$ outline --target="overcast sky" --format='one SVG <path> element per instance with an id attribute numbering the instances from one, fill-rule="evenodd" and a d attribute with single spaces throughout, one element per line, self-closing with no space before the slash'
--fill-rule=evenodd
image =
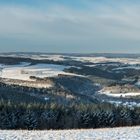
<path id="1" fill-rule="evenodd" d="M 110 52 L 117 53 L 119 52 L 124 53 L 140 53 L 140 0 L 0 0 L 0 52 L 7 52 L 12 51 L 45 52 L 80 53 Z"/>

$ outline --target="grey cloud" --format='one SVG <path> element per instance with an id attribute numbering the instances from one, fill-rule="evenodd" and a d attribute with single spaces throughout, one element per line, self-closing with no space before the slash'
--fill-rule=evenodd
<path id="1" fill-rule="evenodd" d="M 108 45 L 111 45 L 110 41 L 112 43 L 112 47 L 114 42 L 112 40 L 116 40 L 120 41 L 120 44 L 125 44 L 125 41 L 129 40 L 134 41 L 139 41 L 140 37 L 140 18 L 139 14 L 140 11 L 138 6 L 134 5 L 135 6 L 120 6 L 118 11 L 109 6 L 105 6 L 87 9 L 85 10 L 78 10 L 67 7 L 61 6 L 57 6 L 51 7 L 47 10 L 43 10 L 35 9 L 27 7 L 22 7 L 0 6 L 0 35 L 6 38 L 10 38 L 14 40 L 27 41 L 27 42 L 42 43 L 44 46 L 48 44 L 54 46 L 68 46 L 66 45 L 81 46 L 85 45 L 92 46 L 97 46 L 101 47 L 105 44 L 100 42 L 104 42 Z"/>

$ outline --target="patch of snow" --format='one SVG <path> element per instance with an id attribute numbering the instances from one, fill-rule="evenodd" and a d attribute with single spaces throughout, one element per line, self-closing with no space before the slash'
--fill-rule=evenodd
<path id="1" fill-rule="evenodd" d="M 32 63 L 25 62 L 21 62 L 21 63 L 13 65 L 10 65 L 0 64 L 0 68 L 4 68 L 15 67 L 16 68 L 17 66 L 17 68 L 21 67 L 25 67 L 30 65 Z"/>
<path id="2" fill-rule="evenodd" d="M 100 83 L 95 83 L 94 85 L 98 87 L 102 86 L 101 85 Z"/>
<path id="3" fill-rule="evenodd" d="M 136 64 L 140 64 L 140 58 L 114 58 L 100 57 L 74 57 L 70 56 L 71 59 L 78 61 L 85 62 L 100 63 L 113 62 L 117 62 L 126 64 L 135 65 Z"/>
<path id="4" fill-rule="evenodd" d="M 135 107 L 140 107 L 140 103 L 135 102 L 133 101 L 134 102 L 130 101 L 130 102 L 119 101 L 111 100 L 113 101 L 108 101 L 108 102 L 117 106 L 121 106 L 120 105 L 128 107 L 132 109 Z"/>
<path id="5" fill-rule="evenodd" d="M 42 54 L 37 55 L 35 54 L 24 54 L 20 53 L 22 54 L 11 54 L 3 55 L 5 54 L 0 54 L 1 57 L 14 57 L 18 58 L 16 57 L 21 58 L 30 58 L 36 60 L 48 60 L 59 61 L 63 61 L 64 60 L 63 56 L 64 57 L 63 55 L 56 55 Z"/>
<path id="6" fill-rule="evenodd" d="M 89 67 L 93 67 L 97 66 L 97 64 L 94 64 L 90 65 L 84 65 Z"/>
<path id="7" fill-rule="evenodd" d="M 30 76 L 33 76 L 41 78 L 47 77 L 51 77 L 58 76 L 58 74 L 72 75 L 76 75 L 76 74 L 64 72 L 63 70 L 66 68 L 69 68 L 70 66 L 57 65 L 51 64 L 42 64 L 30 65 L 26 63 L 22 63 L 18 65 L 6 65 L 2 66 L 2 69 L 0 75 L 1 78 L 15 79 L 28 81 L 32 81 L 34 80 L 30 79 Z"/>
<path id="8" fill-rule="evenodd" d="M 81 69 L 83 68 L 76 66 L 71 66 L 71 68 L 76 68 L 80 70 Z"/>
<path id="9" fill-rule="evenodd" d="M 64 61 L 64 59 L 62 55 L 34 55 L 30 58 L 37 60 L 47 60 L 60 61 Z"/>
<path id="10" fill-rule="evenodd" d="M 99 65 L 103 66 L 107 66 L 105 65 L 110 66 L 118 66 L 118 64 L 108 63 L 104 63 L 106 64 L 97 64 L 85 65 L 86 66 L 91 67 L 95 67 Z"/>
<path id="11" fill-rule="evenodd" d="M 131 65 L 133 66 L 121 67 L 112 69 L 115 70 L 120 70 L 127 69 L 131 69 L 140 70 L 140 66 L 135 66 Z"/>
<path id="12" fill-rule="evenodd" d="M 45 101 L 49 101 L 51 99 L 47 97 L 44 98 Z"/>
<path id="13" fill-rule="evenodd" d="M 73 57 L 71 56 L 70 58 L 77 61 L 86 62 L 91 62 L 95 63 L 102 62 L 106 62 L 107 58 L 105 57 Z"/>
<path id="14" fill-rule="evenodd" d="M 110 93 L 112 92 L 105 90 L 107 91 L 100 90 L 102 91 L 97 92 L 100 94 L 104 94 L 108 96 L 117 97 L 126 97 L 130 96 L 134 97 L 135 96 L 139 96 L 140 94 L 140 92 L 136 93 L 135 92 L 127 93 Z"/>

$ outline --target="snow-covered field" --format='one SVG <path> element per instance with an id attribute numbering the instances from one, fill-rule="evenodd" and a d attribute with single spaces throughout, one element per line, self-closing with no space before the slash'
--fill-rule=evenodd
<path id="1" fill-rule="evenodd" d="M 59 65 L 51 64 L 42 64 L 32 65 L 31 67 L 30 63 L 28 63 L 22 62 L 21 64 L 17 65 L 4 65 L 0 64 L 0 77 L 3 78 L 15 79 L 24 80 L 32 80 L 28 77 L 32 76 L 36 76 L 41 78 L 45 77 L 49 77 L 56 76 L 59 74 L 73 75 L 74 74 L 64 72 L 63 70 L 66 68 L 68 68 L 68 66 Z M 87 66 L 92 67 L 96 66 L 96 63 L 116 62 L 122 63 L 124 64 L 128 64 L 131 66 L 125 67 L 120 67 L 113 69 L 116 70 L 131 69 L 135 69 L 139 70 L 140 68 L 139 63 L 140 65 L 140 58 L 116 58 L 98 57 L 84 57 L 72 56 L 58 55 L 51 55 L 45 54 L 35 55 L 24 54 L 18 55 L 14 54 L 4 55 L 0 54 L 0 56 L 7 57 L 5 56 L 14 57 L 29 58 L 37 60 L 44 60 L 42 59 L 48 60 L 59 61 L 63 61 L 69 58 L 72 60 L 74 60 L 84 62 L 90 62 L 94 64 L 89 65 Z M 114 63 L 110 65 L 118 65 Z M 118 94 L 117 96 L 119 96 Z"/>
<path id="2" fill-rule="evenodd" d="M 140 64 L 140 58 L 134 59 L 136 58 L 114 58 L 100 57 L 71 57 L 71 59 L 84 62 L 100 63 L 111 62 L 118 62 L 126 64 L 135 65 L 136 64 Z"/>
<path id="3" fill-rule="evenodd" d="M 121 67 L 113 69 L 114 70 L 118 70 L 131 69 L 140 70 L 140 66 L 132 66 L 134 65 L 126 67 Z"/>
<path id="4" fill-rule="evenodd" d="M 20 55 L 14 54 L 5 54 L 7 55 L 0 54 L 1 57 L 12 57 L 17 58 L 15 57 L 22 58 L 30 58 L 36 60 L 49 60 L 58 61 L 62 61 L 65 59 L 63 57 L 65 56 L 61 55 L 56 55 L 42 54 L 38 55 L 32 54 L 18 54 Z"/>
<path id="5" fill-rule="evenodd" d="M 21 131 L 23 130 L 17 131 L 11 131 L 1 130 L 0 133 L 0 140 L 140 140 L 140 127 L 125 127 L 123 128 L 118 128 L 102 129 L 92 130 L 94 129 L 80 130 L 73 130 L 55 131 Z"/>
<path id="6" fill-rule="evenodd" d="M 3 78 L 13 79 L 32 81 L 32 79 L 30 79 L 30 76 L 35 76 L 41 78 L 47 77 L 51 77 L 58 76 L 58 74 L 73 75 L 75 75 L 71 73 L 67 73 L 63 71 L 65 68 L 69 68 L 69 66 L 58 65 L 50 64 L 42 64 L 30 65 L 30 63 L 22 63 L 18 65 L 0 65 L 0 69 L 1 69 L 0 73 L 0 77 Z"/>
<path id="7" fill-rule="evenodd" d="M 113 101 L 108 101 L 108 102 L 117 106 L 121 106 L 120 105 L 133 109 L 135 108 L 133 107 L 140 107 L 140 103 L 138 103 L 134 101 L 126 102 L 128 101 L 123 102 L 125 101 L 121 101 L 111 100 Z"/>
<path id="8" fill-rule="evenodd" d="M 135 96 L 140 96 L 140 92 L 135 93 L 137 92 L 125 93 L 111 93 L 110 91 L 106 91 L 102 90 L 97 93 L 102 94 L 104 94 L 108 96 L 116 97 L 120 97 L 118 98 L 123 97 L 127 97 L 130 96 L 128 97 L 132 96 L 134 97 Z"/>
<path id="9" fill-rule="evenodd" d="M 101 90 L 96 93 L 102 95 L 107 95 L 109 97 L 115 97 L 119 99 L 121 98 L 124 99 L 127 97 L 131 97 L 140 96 L 140 93 L 139 92 L 135 93 L 136 92 L 128 93 L 112 93 L 109 91 L 107 91 Z M 128 108 L 140 107 L 140 103 L 134 101 L 130 101 L 118 100 L 113 99 L 106 101 L 117 106 L 123 105 L 122 106 L 130 107 Z M 104 100 L 103 101 L 104 103 Z"/>
<path id="10" fill-rule="evenodd" d="M 109 58 L 102 56 L 98 57 L 100 56 L 96 57 L 98 56 L 79 56 L 67 55 L 51 54 L 26 54 L 23 53 L 19 54 L 0 54 L 1 57 L 14 57 L 25 58 L 29 58 L 37 60 L 48 60 L 59 61 L 63 61 L 67 59 L 68 58 L 72 59 L 73 60 L 84 62 L 98 63 L 113 62 L 118 62 L 126 64 L 132 64 L 130 65 L 140 64 L 140 57 L 136 58 Z"/>

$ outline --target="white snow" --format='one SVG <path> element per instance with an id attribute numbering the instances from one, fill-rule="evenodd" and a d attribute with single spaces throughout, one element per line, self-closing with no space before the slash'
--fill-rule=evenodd
<path id="1" fill-rule="evenodd" d="M 105 57 L 74 57 L 70 56 L 70 58 L 77 61 L 86 62 L 93 62 L 93 63 L 106 62 L 107 60 L 107 58 Z"/>
<path id="2" fill-rule="evenodd" d="M 97 93 L 99 94 L 105 94 L 105 95 L 118 98 L 123 97 L 124 98 L 130 96 L 128 97 L 140 96 L 140 93 L 112 93 L 109 91 L 104 91 L 102 90 Z M 121 105 L 129 107 L 129 108 L 140 107 L 140 103 L 138 103 L 134 101 L 128 101 L 130 102 L 126 101 L 121 101 L 120 99 L 120 101 L 113 99 L 106 101 L 117 106 Z M 103 101 L 104 103 L 104 100 Z"/>
<path id="3" fill-rule="evenodd" d="M 45 101 L 49 101 L 51 99 L 47 97 L 44 98 Z"/>
<path id="4" fill-rule="evenodd" d="M 85 129 L 73 130 L 53 130 L 39 131 L 35 131 L 17 130 L 12 130 L 14 131 L 6 130 L 0 130 L 0 139 L 3 140 L 140 140 L 140 128 L 139 126 L 137 127 L 125 127 L 113 128 L 95 129 L 91 129 L 83 130 Z"/>
<path id="5" fill-rule="evenodd" d="M 60 61 L 64 61 L 64 59 L 62 55 L 34 55 L 30 58 L 37 60 L 47 60 Z"/>
<path id="6" fill-rule="evenodd" d="M 140 94 L 140 92 L 134 93 L 136 92 L 124 93 L 112 93 L 108 90 L 104 90 L 106 91 L 102 90 L 97 93 L 102 94 L 104 94 L 108 96 L 117 97 L 126 97 L 130 96 L 134 97 L 135 96 L 139 96 Z"/>
<path id="7" fill-rule="evenodd" d="M 134 85 L 140 86 L 140 81 L 139 81 Z"/>
<path id="8" fill-rule="evenodd" d="M 120 105 L 128 107 L 132 109 L 134 109 L 134 107 L 140 107 L 140 103 L 139 103 L 132 101 L 129 102 L 125 101 L 126 102 L 122 101 L 110 100 L 112 101 L 107 101 L 110 103 L 117 106 L 121 106 Z"/>
<path id="9" fill-rule="evenodd" d="M 85 62 L 98 63 L 114 62 L 118 62 L 126 64 L 135 65 L 136 64 L 140 64 L 140 58 L 114 58 L 100 57 L 74 57 L 70 56 L 70 58 L 74 59 L 73 60 Z"/>
<path id="10" fill-rule="evenodd" d="M 132 65 L 132 66 L 123 67 L 115 68 L 112 70 L 117 70 L 130 69 L 140 70 L 140 66 L 136 66 Z"/>
<path id="11" fill-rule="evenodd" d="M 22 63 L 18 65 L 1 65 L 2 71 L 1 69 L 0 76 L 2 78 L 14 79 L 31 81 L 33 80 L 29 78 L 31 77 L 29 76 L 35 76 L 41 78 L 47 77 L 51 77 L 58 76 L 58 74 L 75 75 L 77 74 L 67 73 L 63 71 L 65 68 L 69 68 L 69 66 L 58 65 L 50 64 L 43 64 L 29 65 L 29 63 Z"/>
<path id="12" fill-rule="evenodd" d="M 8 54 L 6 55 L 0 54 L 1 57 L 13 57 L 26 58 L 30 58 L 36 60 L 48 60 L 59 61 L 63 61 L 64 60 L 63 56 L 64 57 L 63 55 L 58 55 L 44 54 L 37 55 L 35 54 L 17 54 L 19 55 L 15 54 Z"/>
<path id="13" fill-rule="evenodd" d="M 21 64 L 11 65 L 0 64 L 0 68 L 4 68 L 13 67 L 25 67 L 30 65 L 32 63 L 24 62 L 19 63 Z"/>
<path id="14" fill-rule="evenodd" d="M 118 62 L 126 64 L 134 65 L 136 64 L 140 64 L 140 57 L 136 58 L 109 58 L 105 57 L 89 56 L 84 57 L 82 56 L 67 56 L 67 58 L 69 58 L 73 60 L 84 62 L 99 63 L 114 62 Z M 5 57 L 16 57 L 25 58 L 29 58 L 37 60 L 44 60 L 42 59 L 47 60 L 59 61 L 63 61 L 65 60 L 65 56 L 67 55 L 51 54 L 26 54 L 20 53 L 22 54 L 11 54 L 3 55 L 5 54 L 0 54 L 0 56 Z M 115 64 L 111 64 L 109 65 L 113 65 Z"/>

